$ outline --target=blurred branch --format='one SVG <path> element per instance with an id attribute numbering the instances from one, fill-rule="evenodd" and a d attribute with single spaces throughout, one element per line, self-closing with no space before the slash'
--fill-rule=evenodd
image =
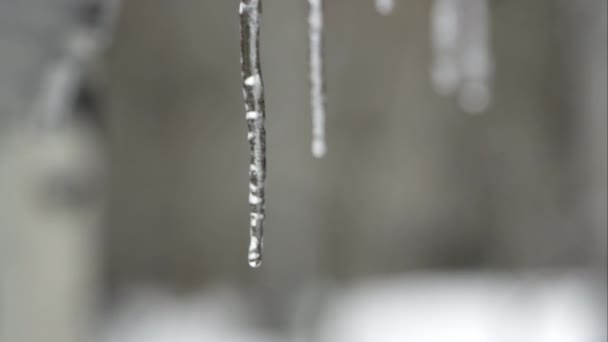
<path id="1" fill-rule="evenodd" d="M 0 264 L 0 342 L 25 342 L 46 341 L 77 342 L 89 340 L 96 293 L 94 279 L 98 272 L 96 249 L 98 242 L 97 230 L 101 205 L 99 182 L 103 168 L 101 155 L 93 135 L 73 124 L 72 114 L 81 109 L 77 105 L 83 95 L 96 96 L 84 90 L 102 52 L 109 43 L 119 7 L 116 0 L 16 0 L 0 2 L 0 140 Z"/>

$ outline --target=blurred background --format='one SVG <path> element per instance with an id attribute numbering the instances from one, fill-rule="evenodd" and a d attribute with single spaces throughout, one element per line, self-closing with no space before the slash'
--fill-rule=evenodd
<path id="1" fill-rule="evenodd" d="M 311 157 L 306 0 L 264 0 L 261 54 L 266 89 L 268 153 L 267 216 L 264 265 L 256 271 L 247 266 L 248 212 L 248 149 L 241 88 L 238 1 L 92 0 L 2 0 L 0 10 L 0 342 L 170 342 L 221 341 L 418 342 L 463 341 L 606 342 L 607 122 L 607 4 L 605 0 L 490 0 L 490 43 L 494 67 L 490 106 L 478 116 L 465 113 L 455 99 L 434 93 L 429 70 L 433 56 L 430 37 L 432 0 L 397 1 L 391 15 L 379 15 L 372 0 L 325 1 L 328 155 L 320 160 Z"/>

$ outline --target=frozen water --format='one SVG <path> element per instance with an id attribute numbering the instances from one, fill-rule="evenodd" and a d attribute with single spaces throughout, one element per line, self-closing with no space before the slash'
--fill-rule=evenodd
<path id="1" fill-rule="evenodd" d="M 325 118 L 326 114 L 325 105 L 325 94 L 323 56 L 323 28 L 324 24 L 323 11 L 323 0 L 308 0 L 309 6 L 309 15 L 308 19 L 309 27 L 309 50 L 311 93 L 312 125 L 312 145 L 311 147 L 313 156 L 320 158 L 324 156 L 326 152 L 325 129 Z"/>
<path id="2" fill-rule="evenodd" d="M 488 107 L 491 101 L 491 88 L 490 83 L 493 70 L 489 38 L 490 33 L 489 22 L 489 13 L 487 0 L 435 0 L 431 14 L 432 27 L 431 32 L 431 43 L 433 50 L 433 61 L 431 67 L 431 80 L 434 90 L 439 94 L 445 96 L 458 92 L 458 102 L 464 111 L 470 113 L 481 113 Z"/>
<path id="3" fill-rule="evenodd" d="M 459 4 L 461 0 L 435 0 L 434 4 L 431 10 L 431 43 L 433 50 L 433 60 L 431 70 L 431 79 L 433 87 L 438 94 L 445 96 L 450 95 L 455 92 L 459 85 L 460 81 L 460 66 L 457 59 L 459 39 L 460 33 L 459 32 L 461 20 L 459 10 Z"/>
<path id="4" fill-rule="evenodd" d="M 244 97 L 248 132 L 247 136 L 250 148 L 249 186 L 250 222 L 250 241 L 248 259 L 250 266 L 257 267 L 261 266 L 263 239 L 263 231 L 265 208 L 266 145 L 265 128 L 265 113 L 264 90 L 260 65 L 259 42 L 261 13 L 262 9 L 261 0 L 242 0 L 239 6 L 239 10 L 241 26 L 241 67 L 243 82 L 243 93 Z"/>
<path id="5" fill-rule="evenodd" d="M 465 4 L 463 9 L 466 19 L 463 23 L 460 58 L 461 68 L 463 83 L 459 96 L 459 103 L 464 111 L 471 114 L 481 113 L 488 107 L 491 101 L 490 86 L 490 82 L 493 70 L 491 56 L 489 38 L 489 13 L 487 0 L 460 0 Z"/>

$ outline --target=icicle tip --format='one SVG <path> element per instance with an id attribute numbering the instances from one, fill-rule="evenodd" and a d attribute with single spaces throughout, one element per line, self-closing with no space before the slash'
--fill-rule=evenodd
<path id="1" fill-rule="evenodd" d="M 251 268 L 258 268 L 261 266 L 262 262 L 262 254 L 261 243 L 259 239 L 254 236 L 252 236 L 250 242 L 248 256 L 248 262 Z"/>
<path id="2" fill-rule="evenodd" d="M 311 149 L 312 153 L 315 158 L 323 158 L 327 152 L 327 147 L 324 141 L 320 140 L 316 140 L 312 142 L 312 144 Z"/>

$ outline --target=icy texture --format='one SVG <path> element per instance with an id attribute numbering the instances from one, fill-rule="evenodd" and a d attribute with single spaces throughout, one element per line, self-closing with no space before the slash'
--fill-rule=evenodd
<path id="1" fill-rule="evenodd" d="M 249 188 L 250 220 L 250 240 L 248 256 L 249 266 L 256 268 L 260 266 L 262 260 L 263 234 L 265 211 L 265 197 L 264 193 L 265 187 L 266 162 L 265 129 L 264 125 L 265 113 L 264 91 L 259 56 L 259 42 L 261 11 L 261 0 L 242 0 L 239 7 L 241 26 L 241 63 L 243 83 L 243 93 L 244 97 L 248 132 L 247 136 L 250 147 Z"/>

